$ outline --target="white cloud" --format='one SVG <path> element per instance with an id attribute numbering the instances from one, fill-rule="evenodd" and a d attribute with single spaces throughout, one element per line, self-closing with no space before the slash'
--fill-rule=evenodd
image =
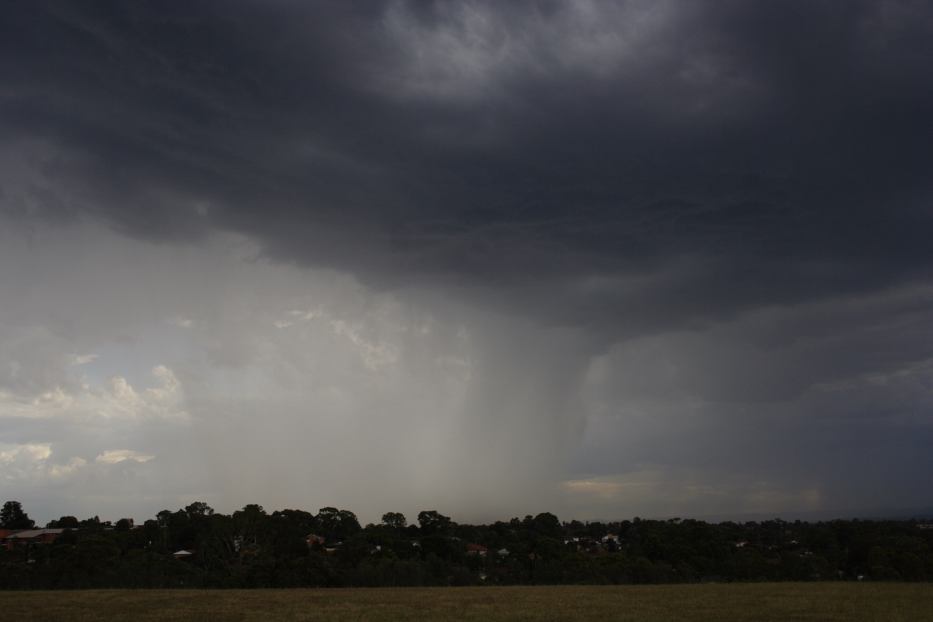
<path id="1" fill-rule="evenodd" d="M 191 328 L 195 325 L 195 321 L 193 319 L 183 316 L 174 316 L 168 320 L 169 324 L 177 327 L 186 329 Z"/>
<path id="2" fill-rule="evenodd" d="M 325 313 L 319 305 L 317 308 L 309 310 L 290 310 L 287 315 L 302 321 L 310 321 L 325 316 Z"/>
<path id="3" fill-rule="evenodd" d="M 174 373 L 167 367 L 161 365 L 154 368 L 151 373 L 159 383 L 139 392 L 122 376 L 111 376 L 108 386 L 93 386 L 86 383 L 72 389 L 60 386 L 35 396 L 17 395 L 10 391 L 0 392 L 0 417 L 35 419 L 65 419 L 73 421 L 99 419 L 131 419 L 135 420 L 158 419 L 185 420 L 188 416 L 184 408 L 184 399 L 181 385 Z"/>
<path id="4" fill-rule="evenodd" d="M 286 315 L 288 319 L 282 319 L 274 321 L 273 324 L 276 328 L 283 329 L 296 325 L 296 323 L 308 322 L 319 318 L 326 317 L 326 314 L 320 306 L 315 309 L 307 310 L 294 309 L 287 312 Z"/>
<path id="5" fill-rule="evenodd" d="M 48 470 L 49 475 L 54 478 L 66 478 L 71 476 L 88 464 L 84 458 L 78 457 L 72 457 L 67 463 L 62 465 L 58 464 L 53 464 L 49 465 Z"/>
<path id="6" fill-rule="evenodd" d="M 107 464 L 115 464 L 126 461 L 131 461 L 141 463 L 149 462 L 155 458 L 155 456 L 127 449 L 114 449 L 104 451 L 95 457 L 95 462 Z"/>
<path id="7" fill-rule="evenodd" d="M 335 334 L 345 338 L 357 348 L 365 366 L 371 370 L 376 370 L 393 364 L 398 361 L 398 352 L 395 346 L 384 341 L 373 341 L 363 337 L 361 326 L 354 326 L 343 320 L 331 320 L 330 325 Z"/>
<path id="8" fill-rule="evenodd" d="M 28 443 L 18 445 L 0 444 L 0 470 L 2 474 L 1 478 L 11 485 L 23 482 L 39 485 L 44 481 L 68 478 L 88 463 L 82 457 L 72 457 L 65 464 L 60 464 L 53 461 L 53 450 L 51 444 L 41 443 Z"/>
<path id="9" fill-rule="evenodd" d="M 93 362 L 99 358 L 99 354 L 94 354 L 76 355 L 78 354 L 72 356 L 72 365 L 79 366 L 88 364 Z"/>
<path id="10" fill-rule="evenodd" d="M 46 444 L 21 444 L 23 445 L 7 446 L 7 449 L 0 450 L 0 464 L 9 465 L 19 462 L 33 462 L 45 460 L 51 455 L 51 447 Z"/>

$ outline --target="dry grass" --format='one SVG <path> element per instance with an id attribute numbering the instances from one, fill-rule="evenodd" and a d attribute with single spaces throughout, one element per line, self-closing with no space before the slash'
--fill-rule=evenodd
<path id="1" fill-rule="evenodd" d="M 0 609 L 4 620 L 83 621 L 100 620 L 212 620 L 275 621 L 320 620 L 328 621 L 371 620 L 594 620 L 689 621 L 699 620 L 822 621 L 870 620 L 879 622 L 933 620 L 933 584 L 782 583 L 778 584 L 727 584 L 671 586 L 604 586 L 350 589 L 308 590 L 111 590 L 40 592 L 0 592 Z"/>

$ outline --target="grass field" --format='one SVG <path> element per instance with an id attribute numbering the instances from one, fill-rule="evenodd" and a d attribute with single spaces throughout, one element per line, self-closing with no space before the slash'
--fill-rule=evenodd
<path id="1" fill-rule="evenodd" d="M 667 586 L 599 586 L 365 589 L 239 590 L 111 590 L 40 592 L 0 592 L 0 610 L 3 620 L 83 621 L 98 620 L 278 620 L 355 620 L 609 620 L 690 621 L 698 620 L 825 621 L 873 620 L 878 622 L 933 620 L 933 584 L 782 583 L 778 584 L 719 584 Z"/>

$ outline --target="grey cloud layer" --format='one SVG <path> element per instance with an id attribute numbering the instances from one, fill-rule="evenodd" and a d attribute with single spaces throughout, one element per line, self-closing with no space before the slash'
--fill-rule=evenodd
<path id="1" fill-rule="evenodd" d="M 240 239 L 212 238 L 203 248 L 143 245 L 94 227 L 46 230 L 27 243 L 12 232 L 0 236 L 2 265 L 19 267 L 0 271 L 0 290 L 5 293 L 0 336 L 0 457 L 6 494 L 22 496 L 46 516 L 59 511 L 136 514 L 206 498 L 218 507 L 236 509 L 246 497 L 272 507 L 336 504 L 351 507 L 370 520 L 392 506 L 410 513 L 432 504 L 475 517 L 499 515 L 506 508 L 547 508 L 572 455 L 580 414 L 567 418 L 566 402 L 573 400 L 587 356 L 575 336 L 529 326 L 524 320 L 449 301 L 436 292 L 404 296 L 371 291 L 345 275 L 283 267 L 255 258 L 255 247 Z M 41 285 L 29 288 L 16 283 L 12 273 L 41 276 Z M 22 370 L 36 368 L 47 373 L 21 383 Z"/>
<path id="2" fill-rule="evenodd" d="M 273 336 L 300 327 L 316 309 L 293 305 L 291 270 L 324 268 L 355 275 L 364 301 L 386 296 L 405 302 L 388 314 L 405 326 L 428 313 L 448 328 L 431 336 L 424 361 L 390 347 L 394 332 L 366 312 L 352 322 L 354 304 L 339 304 L 326 335 L 367 354 L 369 363 L 332 381 L 344 388 L 391 369 L 407 370 L 349 404 L 318 397 L 317 417 L 352 412 L 372 471 L 391 458 L 376 445 L 391 427 L 373 414 L 381 405 L 446 449 L 452 464 L 467 472 L 475 447 L 483 447 L 485 467 L 459 482 L 421 482 L 436 496 L 447 484 L 453 506 L 470 497 L 493 514 L 520 488 L 578 513 L 804 509 L 921 503 L 931 466 L 920 450 L 929 440 L 933 162 L 933 9 L 922 1 L 680 2 L 565 2 L 365 2 L 16 3 L 0 26 L 0 215 L 14 235 L 55 233 L 45 262 L 18 245 L 0 269 L 2 292 L 21 301 L 0 307 L 1 389 L 24 400 L 54 389 L 80 393 L 73 358 L 107 345 L 140 369 L 111 371 L 144 387 L 150 367 L 165 363 L 188 389 L 184 406 L 204 428 L 205 459 L 216 464 L 204 487 L 219 490 L 243 438 L 223 422 L 226 415 L 244 424 L 273 404 L 279 426 L 265 432 L 264 448 L 289 443 L 310 423 L 290 415 L 308 395 L 281 396 L 320 364 Z M 180 269 L 229 280 L 192 318 L 181 303 L 196 287 L 167 287 L 159 305 L 133 288 L 117 294 L 106 282 L 66 279 L 53 267 L 79 248 L 88 226 L 106 258 L 122 257 L 121 282 L 154 282 L 177 265 L 150 261 L 152 248 L 214 247 L 217 233 L 243 234 L 281 271 L 267 290 L 254 275 L 238 280 L 222 264 L 253 260 L 210 249 Z M 844 477 L 866 454 L 894 465 L 862 490 Z M 248 370 L 239 380 L 256 391 L 227 404 L 211 368 Z M 470 359 L 470 381 L 418 399 L 410 396 Z M 5 424 L 3 442 L 18 446 L 43 442 L 33 426 Z M 138 315 L 109 314 L 121 328 L 92 319 L 100 300 L 117 301 Z M 249 485 L 256 491 L 291 472 L 284 462 Z M 168 322 L 190 329 L 176 345 L 158 340 Z M 100 224 L 137 241 L 138 253 L 97 229 Z M 314 280 L 313 290 L 339 297 L 343 287 Z M 332 440 L 352 438 L 346 422 L 332 428 Z M 490 473 L 504 470 L 512 479 L 487 488 Z M 136 356 L 115 339 L 137 338 Z M 263 328 L 238 320 L 260 314 Z"/>
<path id="3" fill-rule="evenodd" d="M 58 218 L 89 212 L 136 236 L 181 239 L 218 227 L 259 236 L 270 256 L 361 271 L 378 282 L 434 276 L 471 280 L 624 273 L 685 253 L 709 258 L 708 272 L 694 276 L 728 305 L 760 299 L 778 301 L 856 288 L 926 272 L 928 257 L 931 88 L 925 72 L 933 50 L 930 13 L 921 2 L 751 3 L 581 2 L 566 3 L 370 3 L 362 9 L 330 3 L 194 3 L 173 9 L 157 4 L 30 3 L 6 21 L 2 120 L 9 150 L 30 175 L 4 181 L 7 209 Z"/>

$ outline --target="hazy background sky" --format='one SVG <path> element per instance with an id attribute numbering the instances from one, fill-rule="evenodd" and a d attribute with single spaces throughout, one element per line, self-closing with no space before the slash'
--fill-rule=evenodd
<path id="1" fill-rule="evenodd" d="M 0 498 L 17 499 L 41 522 L 66 514 L 142 518 L 201 499 L 225 513 L 254 502 L 271 509 L 340 506 L 371 522 L 387 511 L 438 510 L 466 523 L 551 510 L 564 519 L 644 516 L 837 515 L 933 506 L 933 11 L 928 1 L 475 1 L 295 2 L 291 1 L 67 2 L 11 2 L 0 25 Z"/>

